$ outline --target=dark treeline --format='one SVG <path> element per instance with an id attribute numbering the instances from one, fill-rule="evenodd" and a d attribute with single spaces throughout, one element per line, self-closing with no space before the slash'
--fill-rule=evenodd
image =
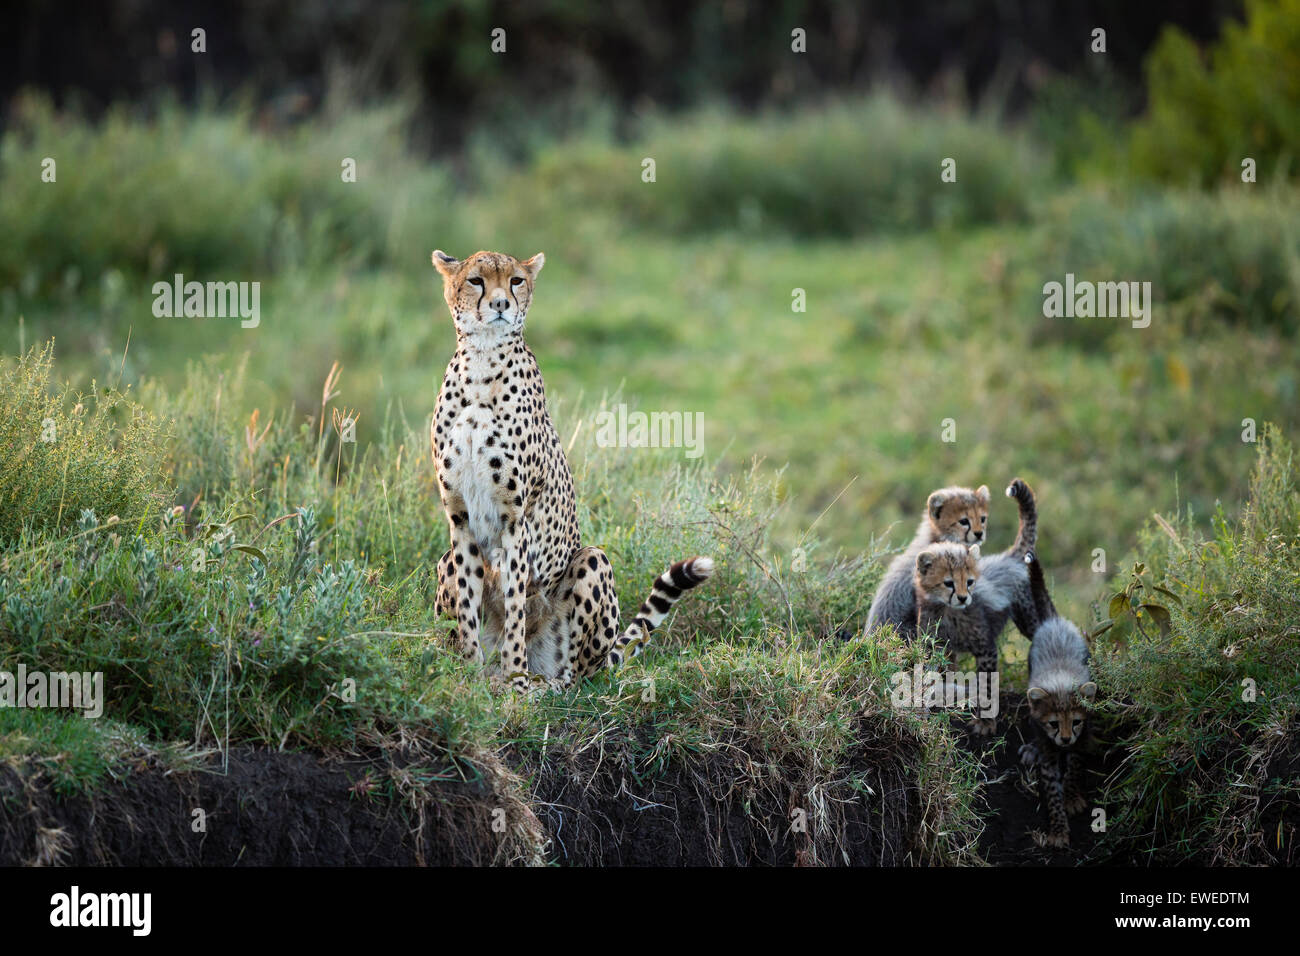
<path id="1" fill-rule="evenodd" d="M 351 93 L 363 97 L 406 95 L 438 134 L 436 148 L 454 144 L 468 127 L 487 117 L 507 122 L 524 110 L 596 98 L 622 108 L 649 105 L 674 109 L 713 99 L 745 107 L 794 102 L 829 92 L 854 90 L 886 76 L 920 91 L 995 97 L 1013 109 L 1025 101 L 1037 77 L 1078 74 L 1098 65 L 1087 49 L 1091 29 L 1107 29 L 1106 71 L 1137 98 L 1143 57 L 1167 22 L 1202 40 L 1216 35 L 1224 17 L 1240 14 L 1235 0 L 1097 0 L 1091 2 L 940 0 L 776 0 L 737 0 L 692 4 L 663 0 L 497 2 L 468 0 L 275 3 L 214 0 L 30 0 L 9 5 L 0 37 L 0 104 L 22 88 L 37 88 L 93 115 L 115 101 L 149 102 L 162 90 L 189 102 L 202 92 L 251 94 L 271 123 L 290 121 L 317 109 L 335 78 L 346 79 Z M 510 69 L 504 70 L 489 45 L 496 27 L 505 28 Z M 791 30 L 806 29 L 808 55 L 791 55 Z M 207 53 L 191 54 L 191 30 L 205 29 Z"/>

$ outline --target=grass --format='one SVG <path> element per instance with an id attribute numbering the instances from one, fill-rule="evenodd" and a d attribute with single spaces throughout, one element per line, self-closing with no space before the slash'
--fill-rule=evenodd
<path id="1" fill-rule="evenodd" d="M 980 120 L 871 99 L 789 117 L 701 114 L 671 125 L 653 121 L 629 144 L 587 138 L 546 148 L 521 167 L 482 166 L 460 190 L 455 172 L 405 153 L 401 110 L 351 113 L 277 137 L 237 114 L 166 111 L 149 123 L 120 112 L 94 127 L 32 101 L 0 145 L 7 187 L 0 212 L 0 315 L 14 336 L 0 374 L 0 450 L 0 491 L 11 503 L 0 526 L 0 659 L 53 669 L 104 670 L 113 719 L 151 743 L 357 749 L 408 736 L 471 776 L 515 751 L 541 780 L 559 751 L 578 759 L 595 748 L 641 775 L 767 753 L 772 769 L 734 765 L 705 789 L 742 779 L 772 804 L 836 780 L 835 799 L 866 783 L 854 766 L 864 752 L 902 752 L 924 808 L 916 859 L 969 861 L 978 831 L 976 771 L 941 717 L 921 718 L 889 710 L 882 688 L 912 652 L 889 644 L 827 638 L 862 621 L 884 556 L 907 537 L 928 490 L 954 482 L 1000 486 L 1020 474 L 1036 488 L 1056 603 L 1086 627 L 1107 617 L 1103 597 L 1137 556 L 1220 603 L 1281 547 L 1250 516 L 1290 492 L 1250 480 L 1297 428 L 1296 323 L 1295 193 L 1279 185 L 1265 195 L 1081 186 L 1054 178 L 1035 143 Z M 576 474 L 583 538 L 610 551 L 625 609 L 671 559 L 710 552 L 719 577 L 682 605 L 646 660 L 562 695 L 526 702 L 496 699 L 446 647 L 447 623 L 434 619 L 432 569 L 447 540 L 429 460 L 427 422 L 454 337 L 427 260 L 432 248 L 548 253 L 528 328 Z M 1179 738 L 1222 674 L 1210 649 L 1239 622 L 1188 611 L 1172 632 L 1199 652 L 1117 627 L 1098 643 L 1100 672 L 1134 751 L 1113 798 L 1134 852 L 1215 845 L 1242 807 L 1218 802 L 1178 837 L 1160 823 L 1223 777 L 1188 778 Z M 1158 307 L 1149 330 L 1114 320 L 1045 320 L 1040 288 L 1067 273 L 1153 281 Z M 621 401 L 635 409 L 703 412 L 705 458 L 597 446 L 592 416 Z M 201 280 L 262 282 L 262 324 L 152 317 L 150 287 L 176 270 Z M 1233 773 L 1290 717 L 1229 708 L 1195 725 Z M 113 766 L 95 738 L 18 728 L 21 754 L 66 750 L 72 779 L 90 787 Z M 1212 535 L 1225 556 L 1195 574 L 1144 532 L 1153 513 L 1179 513 L 1183 543 Z M 19 173 L 52 152 L 63 156 L 57 185 Z M 1244 418 L 1278 427 L 1264 451 L 1241 439 Z M 1015 514 L 997 498 L 991 540 L 1010 541 Z M 1009 637 L 1004 653 L 1012 681 L 1023 670 L 1024 641 Z M 358 184 L 338 180 L 338 158 L 360 153 Z M 235 144 L 229 171 L 208 158 L 219 141 Z M 957 157 L 958 182 L 941 183 L 939 159 Z M 356 417 L 358 442 L 343 443 L 335 422 Z M 1284 538 L 1298 523 L 1285 509 L 1271 519 Z M 1237 746 L 1227 726 L 1250 726 L 1253 743 Z M 55 419 L 59 442 L 40 442 L 43 419 Z M 1165 779 L 1173 767 L 1192 788 L 1175 794 Z M 640 180 L 645 155 L 656 158 L 657 182 Z"/>

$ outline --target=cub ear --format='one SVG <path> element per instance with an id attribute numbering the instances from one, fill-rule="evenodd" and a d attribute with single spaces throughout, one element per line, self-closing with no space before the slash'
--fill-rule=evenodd
<path id="1" fill-rule="evenodd" d="M 943 507 L 948 499 L 947 494 L 942 491 L 934 491 L 929 497 L 927 503 L 928 512 L 932 519 L 938 520 Z"/>
<path id="2" fill-rule="evenodd" d="M 1088 700 L 1092 700 L 1095 696 L 1097 689 L 1095 682 L 1089 681 L 1081 685 L 1078 690 L 1081 695 Z"/>
<path id="3" fill-rule="evenodd" d="M 916 559 L 916 569 L 923 573 L 927 571 L 934 564 L 935 556 L 931 551 L 926 550 L 919 553 Z"/>
<path id="4" fill-rule="evenodd" d="M 520 263 L 528 272 L 534 280 L 542 269 L 545 262 L 545 253 L 539 252 L 531 258 Z"/>
<path id="5" fill-rule="evenodd" d="M 1043 689 L 1038 687 L 1031 687 L 1027 692 L 1027 698 L 1032 702 L 1038 702 L 1047 698 L 1048 696 L 1047 692 Z"/>
<path id="6" fill-rule="evenodd" d="M 968 549 L 968 553 L 974 558 L 978 560 L 981 555 L 979 544 L 973 544 Z"/>
<path id="7" fill-rule="evenodd" d="M 981 485 L 976 491 L 975 493 L 977 497 L 983 504 L 987 505 L 990 500 L 990 493 L 987 485 Z"/>
<path id="8" fill-rule="evenodd" d="M 460 261 L 454 257 L 447 254 L 440 250 L 435 250 L 432 254 L 432 263 L 445 278 L 451 276 L 460 266 Z"/>

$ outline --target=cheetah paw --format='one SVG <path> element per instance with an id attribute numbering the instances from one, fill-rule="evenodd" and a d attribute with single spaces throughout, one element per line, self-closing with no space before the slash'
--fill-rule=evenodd
<path id="1" fill-rule="evenodd" d="M 1064 805 L 1067 814 L 1072 816 L 1087 810 L 1089 805 L 1086 797 L 1081 794 L 1076 794 L 1066 798 Z"/>

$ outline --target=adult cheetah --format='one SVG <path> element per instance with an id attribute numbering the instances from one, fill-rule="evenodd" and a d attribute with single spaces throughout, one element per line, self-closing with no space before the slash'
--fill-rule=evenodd
<path id="1" fill-rule="evenodd" d="M 540 253 L 522 262 L 508 255 L 482 251 L 462 261 L 436 250 L 431 259 L 444 279 L 444 297 L 454 320 L 458 346 L 446 370 L 431 428 L 432 449 L 442 502 L 449 521 L 451 547 L 438 562 L 437 610 L 456 614 L 460 649 L 467 658 L 484 661 L 484 647 L 499 653 L 500 673 L 514 690 L 526 691 L 540 682 L 557 689 L 637 654 L 682 594 L 708 578 L 714 569 L 710 557 L 697 557 L 676 563 L 655 580 L 652 591 L 627 629 L 619 633 L 619 606 L 609 559 L 600 548 L 580 546 L 572 475 L 546 405 L 543 380 L 534 355 L 523 340 L 523 325 L 545 257 Z"/>

